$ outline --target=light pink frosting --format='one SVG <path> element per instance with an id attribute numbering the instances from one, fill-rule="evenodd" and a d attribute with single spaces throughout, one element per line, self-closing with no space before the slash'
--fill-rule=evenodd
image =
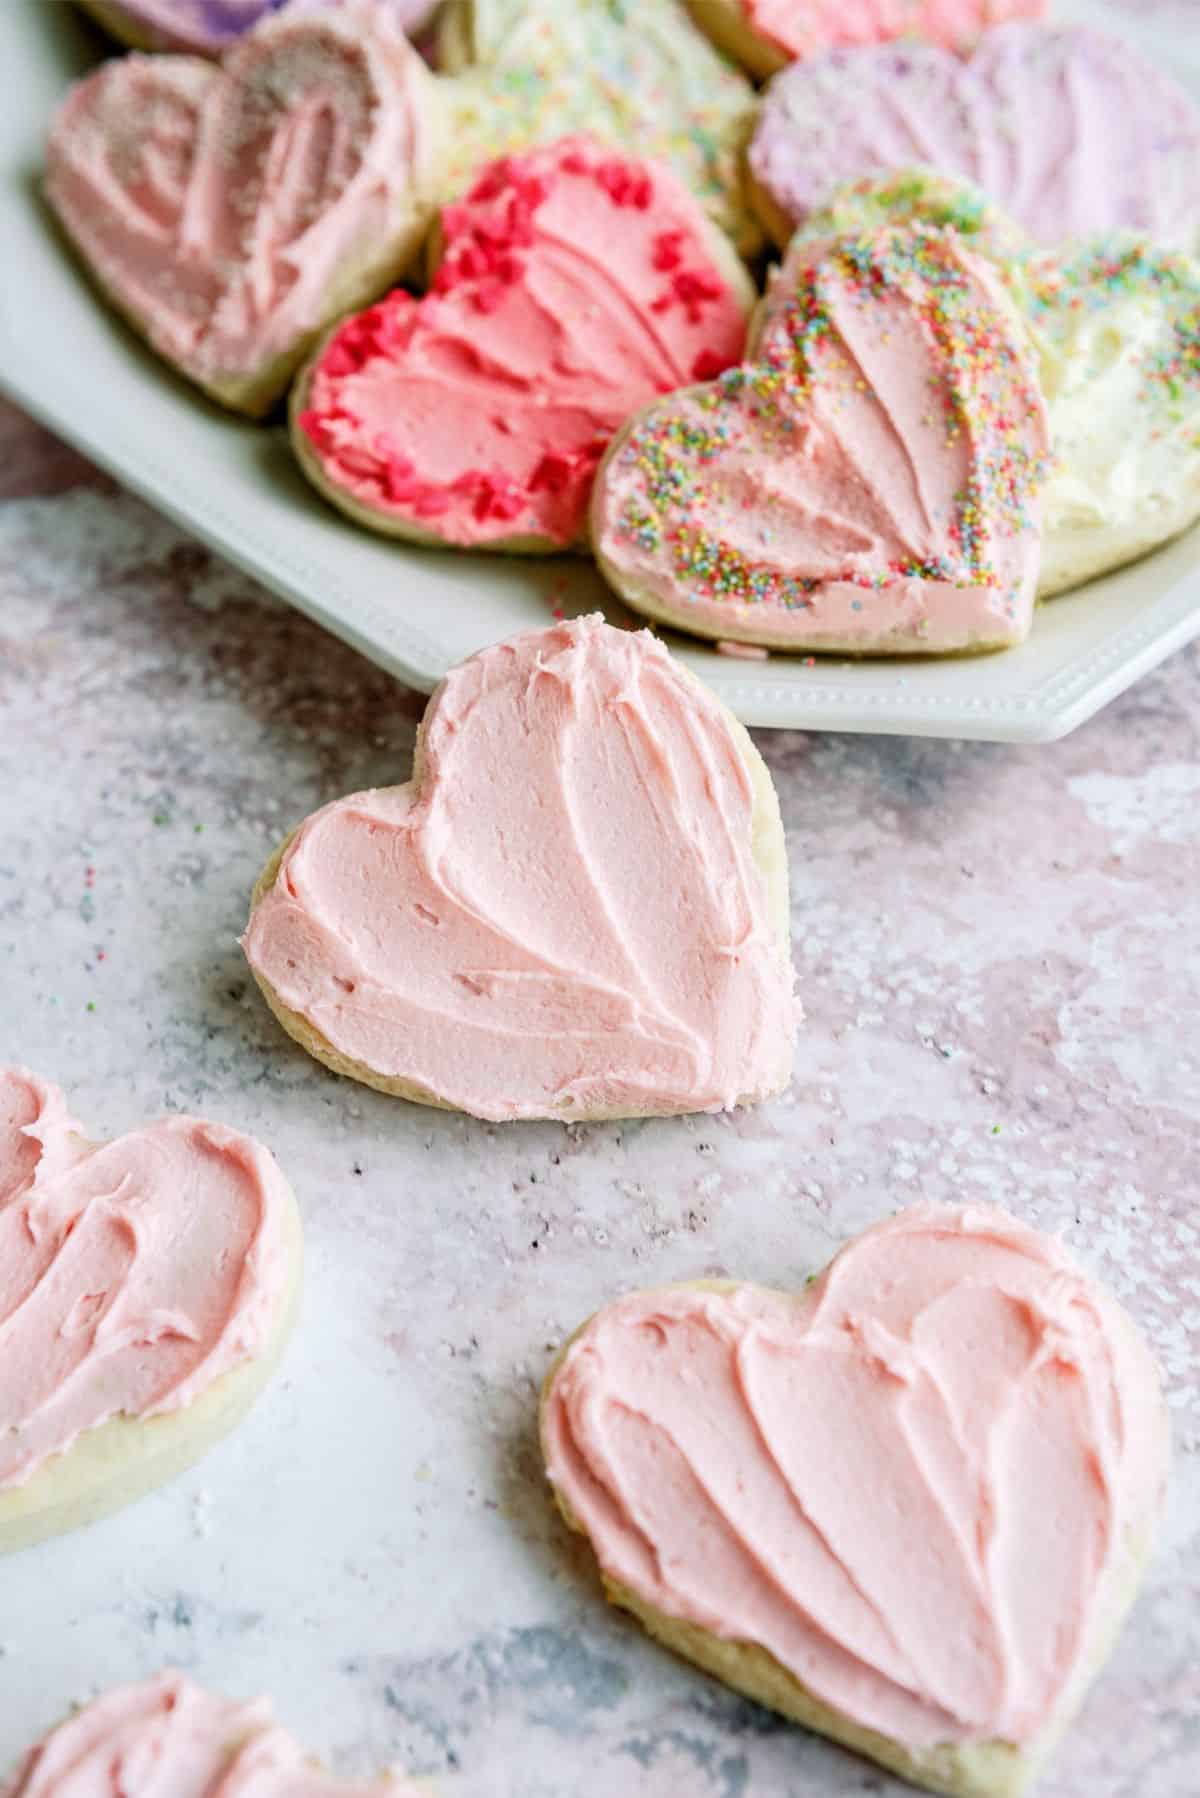
<path id="1" fill-rule="evenodd" d="M 418 1788 L 394 1775 L 368 1781 L 335 1778 L 308 1762 L 294 1738 L 276 1722 L 268 1700 L 240 1703 L 206 1692 L 181 1673 L 166 1672 L 148 1681 L 108 1692 L 54 1730 L 28 1754 L 12 1780 L 0 1790 L 0 1798 L 410 1798 L 416 1798 Z"/>
<path id="2" fill-rule="evenodd" d="M 753 359 L 709 386 L 671 396 L 645 411 L 612 451 L 595 484 L 592 535 L 608 575 L 630 602 L 709 636 L 797 648 L 940 652 L 1017 643 L 1030 628 L 1040 549 L 1041 488 L 1048 448 L 1045 410 L 1018 323 L 1003 306 L 992 272 L 955 235 L 923 225 L 812 246 L 789 260 L 790 286 L 776 283 Z"/>
<path id="3" fill-rule="evenodd" d="M 741 0 L 742 9 L 754 30 L 790 59 L 806 58 L 829 48 L 870 45 L 912 35 L 959 50 L 974 44 L 986 28 L 1017 18 L 1040 18 L 1046 10 L 1046 0 Z"/>
<path id="4" fill-rule="evenodd" d="M 849 1244 L 815 1284 L 795 1298 L 748 1286 L 719 1294 L 681 1287 L 623 1298 L 597 1314 L 569 1349 L 543 1406 L 543 1441 L 550 1478 L 588 1535 L 605 1575 L 659 1611 L 728 1639 L 760 1644 L 828 1707 L 909 1747 L 992 1740 L 1029 1743 L 1045 1728 L 1086 1655 L 1109 1574 L 1120 1577 L 1158 1515 L 1167 1472 L 1167 1416 L 1150 1353 L 1112 1300 L 1082 1274 L 1059 1245 L 997 1209 L 918 1205 Z"/>
<path id="5" fill-rule="evenodd" d="M 896 44 L 835 51 L 784 70 L 767 88 L 749 155 L 751 171 L 782 213 L 799 224 L 843 182 L 919 164 L 973 182 L 1038 240 L 1052 245 L 1067 237 L 1127 228 L 1146 233 L 1162 243 L 1192 247 L 1200 230 L 1200 109 L 1170 75 L 1147 61 L 1128 43 L 1091 29 L 1010 24 L 987 33 L 969 63 L 934 45 Z"/>
<path id="6" fill-rule="evenodd" d="M 260 1352 L 276 1323 L 289 1274 L 284 1227 L 288 1190 L 270 1154 L 251 1140 L 219 1125 L 182 1117 L 167 1119 L 93 1149 L 81 1138 L 58 1090 L 19 1069 L 0 1070 L 0 1489 L 22 1484 L 50 1457 L 64 1452 L 83 1434 L 119 1414 L 142 1419 L 188 1406 L 221 1375 Z"/>
<path id="7" fill-rule="evenodd" d="M 254 973 L 337 1050 L 382 1077 L 414 1083 L 446 1104 L 487 1119 L 714 1110 L 778 1091 L 789 1078 L 794 1024 L 791 970 L 772 924 L 765 879 L 752 854 L 754 791 L 742 750 L 726 713 L 648 634 L 623 632 L 591 617 L 528 633 L 482 652 L 453 671 L 431 701 L 423 728 L 422 784 L 362 793 L 326 806 L 303 824 L 283 856 L 277 877 L 253 913 L 243 944 Z"/>
<path id="8" fill-rule="evenodd" d="M 327 320 L 329 288 L 348 260 L 364 260 L 409 220 L 414 191 L 428 181 L 431 150 L 426 69 L 398 26 L 382 11 L 350 6 L 311 16 L 299 9 L 276 15 L 229 52 L 220 70 L 197 59 L 129 56 L 109 61 L 72 89 L 55 118 L 48 145 L 46 193 L 71 238 L 116 302 L 136 319 L 155 348 L 193 377 L 207 382 L 247 377 L 289 353 Z"/>
<path id="9" fill-rule="evenodd" d="M 658 394 L 717 373 L 742 355 L 751 291 L 735 292 L 728 278 L 732 249 L 718 262 L 712 228 L 698 203 L 666 165 L 630 159 L 579 136 L 488 165 L 465 201 L 442 212 L 444 255 L 431 295 L 419 300 L 399 290 L 334 333 L 313 372 L 301 423 L 327 480 L 361 504 L 460 546 L 476 546 L 523 534 L 568 546 L 583 532 L 594 471 L 610 437 L 629 414 Z"/>

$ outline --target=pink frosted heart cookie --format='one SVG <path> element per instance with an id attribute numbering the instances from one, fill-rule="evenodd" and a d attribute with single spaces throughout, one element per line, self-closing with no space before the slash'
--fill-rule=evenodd
<path id="1" fill-rule="evenodd" d="M 1115 1301 L 1076 1266 L 1059 1244 L 997 1209 L 919 1204 L 852 1241 L 799 1296 L 730 1282 L 636 1293 L 601 1309 L 560 1354 L 544 1386 L 540 1429 L 548 1473 L 566 1521 L 590 1540 L 610 1599 L 632 1611 L 654 1636 L 735 1688 L 930 1788 L 971 1798 L 1015 1798 L 1042 1763 L 1109 1651 L 1139 1583 L 1162 1507 L 1168 1462 L 1167 1414 L 1150 1350 Z"/>
<path id="2" fill-rule="evenodd" d="M 0 1788 L 0 1798 L 155 1798 L 303 1798 L 409 1798 L 432 1797 L 431 1790 L 390 1773 L 374 1780 L 342 1779 L 320 1771 L 276 1719 L 268 1699 L 241 1703 L 207 1692 L 182 1673 L 169 1671 L 141 1683 L 109 1691 L 85 1706 L 31 1748 L 9 1782 Z"/>
<path id="3" fill-rule="evenodd" d="M 340 0 L 77 0 L 80 4 L 120 42 L 138 50 L 155 50 L 219 56 L 266 17 L 290 4 L 295 9 L 319 10 L 320 6 L 338 4 Z M 428 22 L 437 0 L 377 0 L 406 32 L 416 31 Z"/>
<path id="4" fill-rule="evenodd" d="M 110 301 L 162 356 L 224 404 L 256 416 L 271 408 L 319 333 L 340 313 L 375 296 L 407 271 L 432 216 L 437 112 L 434 79 L 387 12 L 357 4 L 320 13 L 292 10 L 272 16 L 231 50 L 219 68 L 195 59 L 130 56 L 106 63 L 72 90 L 55 118 L 48 145 L 45 192 L 73 244 Z"/>
<path id="5" fill-rule="evenodd" d="M 592 481 L 604 448 L 622 421 L 654 396 L 727 367 L 740 358 L 755 291 L 739 258 L 669 167 L 617 156 L 585 137 L 491 164 L 464 201 L 441 213 L 441 260 L 430 294 L 419 300 L 400 290 L 336 328 L 298 381 L 293 394 L 293 441 L 305 472 L 332 501 L 373 529 L 426 542 L 534 551 L 568 547 L 584 533 Z"/>
<path id="6" fill-rule="evenodd" d="M 902 38 L 920 38 L 962 52 L 973 46 L 985 30 L 1013 19 L 1038 19 L 1046 12 L 1046 0 L 687 0 L 694 18 L 719 46 L 759 78 L 769 76 L 793 61 L 807 59 L 831 49 L 879 44 Z"/>
<path id="7" fill-rule="evenodd" d="M 793 66 L 770 83 L 748 156 L 754 198 L 772 236 L 784 246 L 792 229 L 845 181 L 922 163 L 945 175 L 971 180 L 1034 237 L 1047 245 L 1078 235 L 1130 228 L 1165 244 L 1191 248 L 1200 236 L 1200 111 L 1182 87 L 1128 44 L 1089 28 L 1051 28 L 1014 24 L 989 32 L 967 63 L 937 45 L 889 45 L 838 51 Z"/>
<path id="8" fill-rule="evenodd" d="M 526 634 L 481 652 L 450 673 L 426 710 L 412 783 L 337 800 L 302 823 L 259 880 L 243 945 L 253 973 L 283 1027 L 326 1065 L 387 1092 L 490 1119 L 623 1117 L 716 1110 L 777 1094 L 790 1080 L 795 1014 L 788 943 L 786 855 L 776 799 L 765 767 L 740 724 L 648 634 L 616 630 L 594 616 Z"/>
<path id="9" fill-rule="evenodd" d="M 793 285 L 786 295 L 777 285 L 749 361 L 709 384 L 674 394 L 639 413 L 613 442 L 595 484 L 591 524 L 597 556 L 610 583 L 637 611 L 704 636 L 780 648 L 869 654 L 958 652 L 1009 646 L 1026 636 L 1032 618 L 1040 547 L 1040 497 L 1048 449 L 1046 415 L 1024 331 L 991 270 L 952 232 L 914 224 L 815 245 L 789 262 Z"/>
<path id="10" fill-rule="evenodd" d="M 0 1069 L 0 1552 L 9 1551 L 108 1513 L 173 1476 L 237 1423 L 261 1390 L 281 1353 L 300 1277 L 300 1226 L 291 1192 L 267 1150 L 221 1125 L 175 1116 L 99 1146 L 89 1145 L 67 1114 L 62 1093 L 29 1073 Z"/>

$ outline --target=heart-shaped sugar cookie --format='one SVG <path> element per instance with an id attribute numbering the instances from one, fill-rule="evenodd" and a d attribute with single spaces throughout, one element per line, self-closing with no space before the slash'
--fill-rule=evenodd
<path id="1" fill-rule="evenodd" d="M 243 947 L 252 970 L 283 1027 L 327 1065 L 384 1091 L 492 1119 L 623 1117 L 720 1109 L 780 1092 L 790 1078 L 795 1016 L 788 948 L 786 858 L 777 804 L 766 770 L 741 726 L 651 638 L 588 617 L 526 634 L 481 652 L 453 671 L 429 702 L 411 784 L 334 801 L 302 824 L 260 878 Z"/>
<path id="2" fill-rule="evenodd" d="M 778 286 L 750 361 L 708 385 L 674 394 L 635 417 L 613 442 L 595 484 L 591 526 L 598 559 L 611 583 L 637 610 L 702 635 L 784 648 L 870 653 L 942 653 L 1002 647 L 1021 641 L 1030 626 L 1038 567 L 1040 499 L 1047 447 L 1045 415 L 1023 329 L 994 274 L 953 232 L 912 225 L 806 247 L 785 294 Z"/>
<path id="3" fill-rule="evenodd" d="M 721 49 L 759 78 L 768 77 L 794 61 L 807 59 L 826 51 L 917 37 L 962 52 L 973 46 L 986 29 L 1017 18 L 1040 18 L 1046 10 L 1046 0 L 687 0 L 693 18 Z"/>
<path id="4" fill-rule="evenodd" d="M 268 1699 L 240 1703 L 206 1691 L 181 1672 L 169 1671 L 138 1684 L 111 1690 L 87 1704 L 30 1750 L 9 1782 L 0 1787 L 0 1798 L 80 1798 L 90 1792 L 118 1793 L 124 1798 L 276 1798 L 421 1798 L 433 1798 L 432 1788 L 387 1773 L 376 1780 L 341 1778 L 320 1771 L 276 1718 Z"/>
<path id="5" fill-rule="evenodd" d="M 356 519 L 386 533 L 464 547 L 547 550 L 570 546 L 584 534 L 592 480 L 608 440 L 628 416 L 658 394 L 718 372 L 740 358 L 755 291 L 740 260 L 667 166 L 620 158 L 584 137 L 489 166 L 464 202 L 441 214 L 442 259 L 430 293 L 419 300 L 401 290 L 336 328 L 293 388 L 293 439 L 301 464 L 319 489 Z"/>
<path id="6" fill-rule="evenodd" d="M 312 13 L 290 9 L 267 20 L 232 49 L 219 69 L 197 59 L 131 56 L 107 62 L 72 90 L 54 120 L 47 151 L 46 194 L 67 234 L 110 301 L 160 354 L 225 405 L 257 416 L 270 408 L 321 331 L 341 312 L 363 304 L 403 275 L 420 246 L 431 215 L 438 111 L 433 78 L 388 12 L 363 5 Z"/>
<path id="7" fill-rule="evenodd" d="M 993 263 L 1030 329 L 1048 410 L 1053 464 L 1046 486 L 1039 597 L 1049 597 L 1142 555 L 1200 519 L 1200 261 L 1120 233 L 1040 251 L 975 188 L 915 168 L 878 180 L 864 179 L 841 190 L 800 230 L 770 285 L 765 312 L 784 307 L 811 241 L 915 220 L 953 227 Z"/>
<path id="8" fill-rule="evenodd" d="M 547 1470 L 567 1522 L 589 1538 L 611 1600 L 630 1609 L 657 1638 L 736 1688 L 937 1791 L 1000 1798 L 1019 1793 L 1081 1700 L 1135 1594 L 1161 1508 L 1167 1469 L 1167 1417 L 1152 1357 L 1127 1316 L 1049 1239 L 996 1209 L 917 1205 L 847 1245 L 817 1282 L 795 1297 L 753 1286 L 675 1287 L 616 1300 L 590 1320 L 561 1354 L 544 1385 L 541 1426 Z"/>
<path id="9" fill-rule="evenodd" d="M 339 4 L 341 0 L 76 0 L 119 42 L 143 51 L 171 51 L 210 56 L 220 56 L 268 15 L 289 5 L 296 9 Z M 414 32 L 428 21 L 437 0 L 378 0 L 407 32 Z"/>
<path id="10" fill-rule="evenodd" d="M 744 255 L 761 248 L 762 233 L 748 200 L 742 161 L 757 107 L 754 88 L 691 23 L 680 0 L 493 0 L 455 0 L 438 14 L 439 67 L 458 78 L 444 86 L 451 118 L 445 195 L 456 200 L 471 186 L 481 165 L 573 133 L 588 132 L 624 154 L 651 157 L 670 165 Z"/>
<path id="11" fill-rule="evenodd" d="M 21 1070 L 0 1070 L 0 1554 L 95 1519 L 141 1495 L 192 1463 L 239 1421 L 264 1385 L 282 1351 L 300 1275 L 300 1228 L 294 1200 L 273 1158 L 255 1142 L 217 1124 L 176 1116 L 93 1148 L 68 1116 L 61 1093 Z"/>
<path id="12" fill-rule="evenodd" d="M 1038 241 L 1051 246 L 1070 236 L 1121 229 L 1137 230 L 1165 245 L 1191 248 L 1200 234 L 1200 111 L 1181 86 L 1124 42 L 1090 29 L 1012 24 L 987 33 L 969 62 L 935 45 L 889 45 L 836 52 L 788 68 L 768 87 L 749 155 L 753 197 L 776 243 L 786 244 L 793 228 L 845 181 L 918 163 L 976 183 Z"/>

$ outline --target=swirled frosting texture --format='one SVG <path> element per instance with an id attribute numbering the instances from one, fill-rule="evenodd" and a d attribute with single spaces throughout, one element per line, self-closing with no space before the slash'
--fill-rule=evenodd
<path id="1" fill-rule="evenodd" d="M 62 1093 L 19 1069 L 0 1070 L 0 1490 L 22 1484 L 50 1458 L 114 1416 L 146 1418 L 187 1407 L 223 1374 L 259 1353 L 276 1323 L 289 1276 L 283 1213 L 288 1191 L 273 1159 L 254 1141 L 216 1124 L 183 1117 L 165 1120 L 98 1147 L 89 1147 L 67 1115 Z"/>
<path id="2" fill-rule="evenodd" d="M 48 147 L 46 190 L 61 222 L 104 288 L 159 352 L 205 386 L 245 379 L 302 350 L 330 316 L 331 295 L 347 267 L 385 254 L 389 244 L 410 229 L 432 179 L 431 77 L 397 25 L 371 7 L 350 6 L 315 15 L 293 10 L 276 15 L 232 49 L 219 69 L 195 59 L 129 56 L 105 63 L 71 91 L 54 120 Z"/>
<path id="3" fill-rule="evenodd" d="M 430 295 L 419 301 L 401 290 L 338 328 L 314 366 L 299 423 L 329 484 L 367 509 L 463 547 L 526 536 L 562 547 L 580 538 L 596 466 L 622 421 L 655 395 L 714 374 L 741 358 L 752 291 L 730 249 L 718 256 L 714 230 L 693 198 L 666 166 L 621 158 L 585 137 L 488 167 L 464 202 L 442 211 L 443 257 Z"/>
<path id="4" fill-rule="evenodd" d="M 219 56 L 267 16 L 290 4 L 294 10 L 338 4 L 338 0 L 108 0 L 109 8 L 139 35 L 136 40 L 156 49 Z M 410 31 L 426 22 L 437 0 L 374 0 L 387 9 L 404 29 Z"/>
<path id="5" fill-rule="evenodd" d="M 0 1798 L 222 1798 L 417 1798 L 417 1787 L 394 1775 L 368 1781 L 336 1778 L 315 1768 L 289 1733 L 275 1721 L 271 1705 L 264 1699 L 243 1703 L 208 1693 L 181 1673 L 166 1672 L 143 1683 L 112 1690 L 90 1704 L 31 1750 L 12 1780 L 0 1789 Z"/>
<path id="6" fill-rule="evenodd" d="M 1048 250 L 1039 249 L 974 187 L 916 169 L 844 186 L 797 234 L 772 282 L 767 308 L 786 300 L 812 241 L 916 220 L 953 227 L 994 264 L 1031 329 L 1049 416 L 1054 463 L 1046 487 L 1040 592 L 1058 592 L 1085 573 L 1112 566 L 1181 529 L 1200 513 L 1200 262 L 1125 234 L 1113 234 Z"/>
<path id="7" fill-rule="evenodd" d="M 1111 1300 L 1074 1266 L 1059 1244 L 995 1209 L 917 1205 L 845 1247 L 816 1284 L 796 1299 L 755 1287 L 639 1293 L 605 1307 L 578 1335 L 546 1389 L 542 1428 L 547 1467 L 558 1494 L 590 1540 L 606 1578 L 662 1614 L 764 1648 L 827 1707 L 908 1747 L 997 1740 L 1028 1744 L 1046 1727 L 1088 1649 L 1108 1576 L 1143 1547 L 1160 1505 L 1166 1470 L 1166 1415 L 1149 1352 Z"/>
<path id="8" fill-rule="evenodd" d="M 828 49 L 870 45 L 914 36 L 960 51 L 973 45 L 985 29 L 1016 18 L 1039 18 L 1046 10 L 1045 0 L 737 0 L 750 26 L 788 60 L 805 59 Z"/>
<path id="9" fill-rule="evenodd" d="M 1125 43 L 1090 29 L 1013 24 L 988 33 L 968 63 L 933 45 L 880 46 L 832 53 L 788 68 L 769 85 L 750 151 L 751 172 L 783 214 L 799 223 L 843 181 L 920 162 L 975 182 L 1041 243 L 1054 244 L 1069 236 L 1120 229 L 1140 230 L 1163 244 L 1191 247 L 1200 233 L 1200 112 L 1184 90 Z"/>
<path id="10" fill-rule="evenodd" d="M 789 647 L 938 652 L 1013 644 L 1029 630 L 1036 581 L 1047 439 L 1044 411 L 1022 332 L 989 269 L 953 233 L 916 225 L 808 246 L 789 263 L 789 284 L 777 283 L 752 360 L 708 386 L 673 396 L 647 409 L 616 442 L 596 481 L 592 534 L 605 571 L 632 605 L 704 634 Z"/>
<path id="11" fill-rule="evenodd" d="M 266 990 L 359 1068 L 487 1119 L 714 1110 L 778 1091 L 789 1079 L 794 1025 L 792 976 L 754 849 L 755 830 L 768 826 L 742 746 L 726 713 L 647 633 L 623 633 L 592 617 L 524 635 L 480 653 L 449 674 L 425 716 L 419 777 L 411 786 L 363 793 L 327 806 L 302 825 L 284 852 L 277 876 L 253 912 L 243 947 Z"/>
<path id="12" fill-rule="evenodd" d="M 589 132 L 626 152 L 667 162 L 739 247 L 749 253 L 762 241 L 743 190 L 742 157 L 756 107 L 756 92 L 693 25 L 678 0 L 636 0 L 636 5 L 614 4 L 612 0 L 545 0 L 534 8 L 524 0 L 462 0 L 461 9 L 446 9 L 452 18 L 467 19 L 473 64 L 456 81 L 448 97 L 454 117 L 447 194 L 456 198 L 470 185 L 480 164 L 575 132 Z"/>

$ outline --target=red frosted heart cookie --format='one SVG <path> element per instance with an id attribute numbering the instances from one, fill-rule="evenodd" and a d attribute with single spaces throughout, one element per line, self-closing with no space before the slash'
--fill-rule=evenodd
<path id="1" fill-rule="evenodd" d="M 270 409 L 316 337 L 340 313 L 376 295 L 406 271 L 422 241 L 433 205 L 437 103 L 432 77 L 394 19 L 383 9 L 351 5 L 319 14 L 300 10 L 274 15 L 233 47 L 219 68 L 194 58 L 129 56 L 107 62 L 72 90 L 54 120 L 47 151 L 46 195 L 75 247 L 112 303 L 162 356 L 224 404 L 255 415 Z"/>
<path id="2" fill-rule="evenodd" d="M 257 887 L 243 949 L 268 1002 L 290 1034 L 330 1067 L 393 1094 L 465 1111 L 485 1119 L 625 1117 L 721 1109 L 778 1093 L 789 1081 L 796 1019 L 788 944 L 786 853 L 775 795 L 762 761 L 740 724 L 647 633 L 619 631 L 594 616 L 527 633 L 483 651 L 452 671 L 429 703 L 412 783 L 337 800 L 305 821 L 268 865 Z"/>
<path id="3" fill-rule="evenodd" d="M 109 1513 L 187 1466 L 239 1420 L 265 1383 L 282 1349 L 300 1272 L 300 1228 L 294 1200 L 273 1158 L 255 1142 L 215 1123 L 172 1117 L 100 1146 L 91 1146 L 67 1114 L 62 1093 L 19 1069 L 0 1072 L 0 1553 Z"/>
<path id="4" fill-rule="evenodd" d="M 400 291 L 337 328 L 297 383 L 293 406 L 293 441 L 305 472 L 332 501 L 371 528 L 421 541 L 532 551 L 568 547 L 582 536 L 594 472 L 612 434 L 629 415 L 657 394 L 718 372 L 740 357 L 754 292 L 743 264 L 668 167 L 618 156 L 585 137 L 491 164 L 463 202 L 442 212 L 442 259 L 429 295 L 420 300 Z"/>
<path id="5" fill-rule="evenodd" d="M 590 1539 L 611 1600 L 632 1610 L 655 1636 L 734 1687 L 939 1792 L 1010 1798 L 1023 1788 L 1080 1702 L 1133 1599 L 1161 1510 L 1168 1462 L 1167 1415 L 1151 1353 L 1117 1303 L 1074 1264 L 1059 1244 L 995 1208 L 916 1205 L 846 1246 L 820 1278 L 797 1295 L 728 1283 L 636 1293 L 601 1309 L 563 1351 L 544 1385 L 541 1429 L 547 1469 L 567 1522 Z"/>
<path id="6" fill-rule="evenodd" d="M 776 289 L 747 362 L 710 384 L 671 395 L 637 415 L 613 442 L 595 485 L 591 526 L 598 559 L 612 585 L 638 611 L 702 635 L 783 648 L 869 653 L 943 653 L 1019 643 L 1030 627 L 1038 572 L 1041 498 L 1048 444 L 1045 410 L 1023 328 L 992 270 L 952 232 L 915 224 L 816 245 L 790 263 L 792 290 Z"/>

